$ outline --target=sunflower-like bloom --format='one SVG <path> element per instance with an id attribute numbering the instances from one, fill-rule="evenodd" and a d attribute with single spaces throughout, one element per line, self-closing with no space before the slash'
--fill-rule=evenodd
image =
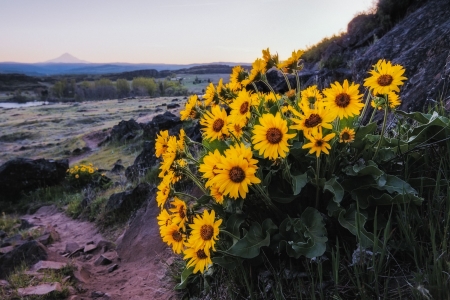
<path id="1" fill-rule="evenodd" d="M 211 184 L 216 185 L 221 193 L 228 195 L 232 198 L 237 199 L 239 196 L 244 199 L 248 191 L 248 185 L 259 183 L 262 181 L 255 176 L 257 168 L 256 164 L 253 162 L 257 161 L 252 159 L 250 163 L 243 154 L 237 156 L 228 154 L 234 152 L 227 152 L 226 156 L 221 156 L 221 162 L 217 166 L 217 175 L 211 180 Z"/>
<path id="2" fill-rule="evenodd" d="M 215 251 L 215 244 L 218 239 L 219 227 L 222 223 L 222 219 L 215 221 L 215 212 L 213 209 L 209 214 L 207 210 L 203 210 L 203 215 L 196 215 L 193 221 L 193 224 L 189 225 L 192 230 L 191 230 L 188 242 L 195 250 L 203 249 L 208 255 L 211 248 L 213 251 Z"/>
<path id="3" fill-rule="evenodd" d="M 219 106 L 213 106 L 210 113 L 208 110 L 204 115 L 204 119 L 203 117 L 200 121 L 201 125 L 206 126 L 200 129 L 204 132 L 204 137 L 209 140 L 222 139 L 226 136 L 228 136 L 227 119 L 227 115 L 226 111 Z"/>
<path id="4" fill-rule="evenodd" d="M 167 226 L 171 224 L 172 224 L 172 217 L 166 209 L 162 209 L 159 215 L 157 216 L 158 224 L 160 227 L 160 233 L 162 228 Z"/>
<path id="5" fill-rule="evenodd" d="M 384 108 L 386 104 L 386 102 L 388 102 L 389 108 L 394 109 L 401 105 L 401 101 L 399 97 L 396 93 L 392 91 L 384 95 L 380 95 L 380 94 L 371 101 L 371 106 L 380 110 Z"/>
<path id="6" fill-rule="evenodd" d="M 193 274 L 194 273 L 195 274 L 200 271 L 200 273 L 204 273 L 205 270 L 211 265 L 212 265 L 212 261 L 209 252 L 207 253 L 202 249 L 196 250 L 193 248 L 188 244 L 187 247 L 184 252 L 184 260 L 188 260 L 187 266 L 188 268 L 192 266 L 194 266 Z"/>
<path id="7" fill-rule="evenodd" d="M 303 106 L 314 107 L 318 107 L 319 104 L 323 104 L 322 99 L 323 101 L 323 96 L 319 90 L 318 89 L 316 85 L 314 85 L 309 87 L 301 92 L 301 101 Z"/>
<path id="8" fill-rule="evenodd" d="M 166 151 L 162 155 L 163 160 L 160 165 L 160 169 L 161 171 L 159 175 L 160 178 L 164 177 L 165 175 L 170 169 L 173 163 L 176 158 L 177 150 L 178 146 L 176 137 L 174 136 L 170 136 L 167 143 L 167 147 Z"/>
<path id="9" fill-rule="evenodd" d="M 236 66 L 232 68 L 232 73 L 230 76 L 229 86 L 233 92 L 241 89 L 243 86 L 242 87 L 242 82 L 246 79 L 248 75 L 246 71 L 240 66 Z"/>
<path id="10" fill-rule="evenodd" d="M 209 152 L 203 159 L 203 163 L 200 165 L 198 170 L 203 173 L 202 177 L 208 180 L 205 186 L 208 187 L 211 185 L 211 181 L 215 176 L 219 174 L 218 170 L 218 166 L 221 162 L 222 155 L 220 153 L 216 148 L 214 152 Z"/>
<path id="11" fill-rule="evenodd" d="M 241 124 L 237 123 L 229 123 L 228 125 L 228 129 L 230 133 L 231 134 L 237 139 L 239 140 L 242 137 L 243 133 L 243 127 Z"/>
<path id="12" fill-rule="evenodd" d="M 255 81 L 256 81 L 260 80 L 262 73 L 263 75 L 266 71 L 266 62 L 262 59 L 256 59 L 254 63 L 253 61 L 252 68 L 252 69 L 250 73 L 249 78 L 242 81 L 242 85 L 245 86 Z"/>
<path id="13" fill-rule="evenodd" d="M 260 99 L 264 99 L 264 101 L 270 105 L 274 104 L 277 101 L 282 97 L 279 95 L 277 95 L 272 92 L 268 93 L 259 93 L 258 95 Z"/>
<path id="14" fill-rule="evenodd" d="M 204 106 L 207 107 L 213 103 L 218 105 L 220 98 L 220 94 L 223 87 L 223 79 L 220 79 L 216 89 L 213 83 L 210 83 L 206 89 L 205 94 L 202 98 L 203 98 L 204 102 Z"/>
<path id="15" fill-rule="evenodd" d="M 185 105 L 185 109 L 181 111 L 180 112 L 180 118 L 182 121 L 191 119 L 195 119 L 197 115 L 196 106 L 198 102 L 198 98 L 197 95 L 191 95 Z"/>
<path id="16" fill-rule="evenodd" d="M 169 210 L 172 214 L 172 223 L 177 224 L 180 228 L 184 228 L 185 227 L 185 223 L 187 220 L 187 207 L 185 202 L 174 196 L 174 200 L 170 204 L 174 207 Z"/>
<path id="17" fill-rule="evenodd" d="M 322 132 L 316 132 L 306 137 L 309 139 L 310 143 L 304 144 L 302 147 L 303 149 L 310 148 L 309 154 L 316 152 L 316 156 L 319 157 L 322 151 L 326 154 L 330 154 L 329 153 L 328 149 L 332 149 L 329 143 L 328 142 L 336 135 L 335 133 L 331 133 L 327 135 L 324 137 L 322 136 Z"/>
<path id="18" fill-rule="evenodd" d="M 158 207 L 162 208 L 167 200 L 169 196 L 170 192 L 170 186 L 172 179 L 170 176 L 165 176 L 160 183 L 157 188 L 158 190 L 156 195 L 156 199 L 158 206 Z"/>
<path id="19" fill-rule="evenodd" d="M 230 105 L 231 110 L 230 115 L 230 123 L 239 124 L 244 127 L 251 115 L 251 106 L 255 103 L 256 95 L 251 94 L 251 92 L 244 89 L 238 93 L 237 98 Z"/>
<path id="20" fill-rule="evenodd" d="M 269 48 L 265 49 L 267 50 L 262 50 L 263 58 L 263 59 L 266 63 L 266 68 L 269 69 L 273 67 L 276 67 L 279 63 L 279 58 L 278 54 L 271 55 Z"/>
<path id="21" fill-rule="evenodd" d="M 323 128 L 332 129 L 331 123 L 335 118 L 335 114 L 330 110 L 320 106 L 316 109 L 311 109 L 307 106 L 303 106 L 303 114 L 299 113 L 298 111 L 294 110 L 291 112 L 300 119 L 294 118 L 292 120 L 295 124 L 291 126 L 291 128 L 304 131 L 304 135 L 308 135 L 315 131 L 319 131 Z"/>
<path id="22" fill-rule="evenodd" d="M 359 84 L 354 84 L 353 82 L 350 86 L 347 80 L 345 80 L 342 86 L 339 82 L 332 83 L 330 88 L 324 90 L 325 97 L 324 101 L 327 108 L 334 112 L 341 119 L 351 117 L 359 114 L 364 105 L 361 101 L 362 95 L 358 92 Z"/>
<path id="23" fill-rule="evenodd" d="M 161 234 L 163 241 L 167 243 L 170 247 L 171 246 L 174 253 L 179 254 L 182 252 L 184 243 L 184 236 L 180 231 L 182 228 L 176 224 L 171 224 L 167 226 L 166 226 L 161 229 Z"/>
<path id="24" fill-rule="evenodd" d="M 354 141 L 355 137 L 355 130 L 348 127 L 344 127 L 339 134 L 339 142 L 342 143 L 350 143 Z"/>
<path id="25" fill-rule="evenodd" d="M 387 61 L 381 58 L 374 67 L 374 69 L 368 72 L 373 76 L 365 79 L 364 86 L 368 87 L 375 94 L 386 94 L 392 91 L 400 92 L 399 87 L 405 83 L 403 81 L 407 79 L 406 77 L 402 76 L 406 70 L 400 65 L 392 65 L 390 61 Z"/>
<path id="26" fill-rule="evenodd" d="M 289 151 L 287 140 L 296 136 L 296 134 L 288 134 L 288 128 L 286 120 L 282 119 L 280 112 L 275 115 L 269 114 L 264 114 L 259 120 L 260 125 L 255 125 L 253 130 L 252 143 L 255 150 L 259 150 L 259 154 L 264 156 L 264 158 L 268 158 L 274 160 L 280 157 L 284 158 Z"/>
<path id="27" fill-rule="evenodd" d="M 160 131 L 156 138 L 155 145 L 155 153 L 156 157 L 160 157 L 166 150 L 167 148 L 167 144 L 169 137 L 168 129 L 164 131 Z"/>
<path id="28" fill-rule="evenodd" d="M 252 148 L 247 147 L 243 144 L 238 144 L 236 145 L 232 146 L 224 151 L 224 155 L 228 157 L 241 157 L 242 155 L 242 159 L 245 159 L 248 163 L 252 165 L 256 165 L 259 161 L 255 159 L 253 159 L 253 153 L 251 149 Z"/>
<path id="29" fill-rule="evenodd" d="M 179 136 L 178 134 L 177 147 L 177 151 L 182 152 L 184 152 L 184 148 L 185 144 L 186 134 L 184 130 L 185 129 L 180 129 Z"/>
<path id="30" fill-rule="evenodd" d="M 218 187 L 216 185 L 212 185 L 210 188 L 210 194 L 214 199 L 217 203 L 222 204 L 223 204 L 224 198 L 224 197 L 223 193 L 220 192 Z"/>
<path id="31" fill-rule="evenodd" d="M 287 60 L 282 62 L 278 64 L 278 67 L 282 72 L 287 73 L 291 72 L 294 70 L 301 70 L 303 67 L 300 60 L 301 56 L 305 53 L 301 50 L 296 50 L 298 51 L 293 51 L 291 56 Z"/>

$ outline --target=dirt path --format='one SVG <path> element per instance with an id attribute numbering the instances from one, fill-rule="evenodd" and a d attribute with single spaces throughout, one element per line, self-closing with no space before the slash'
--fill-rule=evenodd
<path id="1" fill-rule="evenodd" d="M 67 262 L 71 261 L 77 268 L 74 275 L 79 282 L 77 287 L 79 294 L 68 299 L 94 299 L 91 292 L 98 291 L 106 295 L 102 297 L 96 297 L 95 299 L 134 300 L 167 299 L 176 300 L 177 296 L 173 290 L 173 285 L 167 275 L 167 266 L 171 256 L 167 250 L 162 253 L 149 253 L 142 259 L 131 262 L 126 262 L 121 259 L 121 253 L 115 251 L 115 244 L 105 240 L 92 223 L 72 219 L 68 217 L 54 206 L 41 207 L 34 215 L 27 215 L 23 217 L 33 224 L 38 226 L 53 227 L 59 234 L 60 240 L 48 245 L 49 260 Z M 94 245 L 98 247 L 86 253 L 80 251 L 68 259 L 66 254 L 75 250 L 67 251 L 69 247 L 76 248 L 81 248 L 87 245 Z M 110 258 L 112 262 L 106 265 L 99 265 L 95 263 L 101 255 Z M 107 270 L 116 264 L 118 268 L 113 271 Z"/>
<path id="2" fill-rule="evenodd" d="M 73 156 L 69 158 L 69 165 L 70 165 L 83 159 L 89 156 L 94 152 L 98 150 L 99 146 L 98 146 L 109 134 L 111 130 L 104 131 L 103 130 L 99 131 L 92 132 L 83 136 L 82 139 L 83 140 L 85 144 L 90 150 L 84 152 L 79 155 Z"/>

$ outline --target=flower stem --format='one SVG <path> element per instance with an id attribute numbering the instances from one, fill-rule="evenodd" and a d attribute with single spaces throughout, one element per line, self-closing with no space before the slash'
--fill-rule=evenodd
<path id="1" fill-rule="evenodd" d="M 196 197 L 185 193 L 179 192 L 174 192 L 174 195 L 177 196 L 177 195 L 187 197 L 194 198 L 192 199 L 198 200 L 198 198 L 196 198 Z"/>
<path id="2" fill-rule="evenodd" d="M 373 156 L 372 160 L 375 159 L 376 156 L 381 145 L 382 140 L 383 140 L 386 127 L 387 120 L 388 106 L 389 105 L 385 104 L 385 109 L 383 122 L 382 129 L 380 136 L 380 139 L 377 147 L 376 148 L 375 152 Z"/>
<path id="3" fill-rule="evenodd" d="M 362 121 L 369 105 L 370 99 L 370 93 L 368 90 L 368 92 L 365 103 L 363 110 L 360 115 L 359 120 L 358 118 L 358 122 L 360 125 Z"/>
<path id="4" fill-rule="evenodd" d="M 316 162 L 316 200 L 315 207 L 318 211 L 319 207 L 319 182 L 320 164 L 320 156 L 318 156 Z"/>

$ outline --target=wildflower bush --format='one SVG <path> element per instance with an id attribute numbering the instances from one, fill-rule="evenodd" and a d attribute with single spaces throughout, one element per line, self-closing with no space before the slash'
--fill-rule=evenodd
<path id="1" fill-rule="evenodd" d="M 246 266 L 256 266 L 274 258 L 281 260 L 316 259 L 331 251 L 338 237 L 353 240 L 354 249 L 371 249 L 372 253 L 380 253 L 386 246 L 390 234 L 381 237 L 378 230 L 392 226 L 392 213 L 408 207 L 420 206 L 424 200 L 416 189 L 434 181 L 419 172 L 408 172 L 407 166 L 423 159 L 418 150 L 425 145 L 444 139 L 449 135 L 450 120 L 436 113 L 428 114 L 415 112 L 407 113 L 396 109 L 401 103 L 398 94 L 406 79 L 403 67 L 384 60 L 378 61 L 368 73 L 363 85 L 347 81 L 332 83 L 330 87 L 319 91 L 316 85 L 301 90 L 298 72 L 302 66 L 302 51 L 294 51 L 288 60 L 282 61 L 268 50 L 263 50 L 263 57 L 256 60 L 249 72 L 238 66 L 234 68 L 228 84 L 209 85 L 203 97 L 190 96 L 180 117 L 185 121 L 198 120 L 202 126 L 203 140 L 201 144 L 191 141 L 181 129 L 179 136 L 169 136 L 168 131 L 160 131 L 156 141 L 156 156 L 161 158 L 158 189 L 156 199 L 161 211 L 158 220 L 162 239 L 178 254 L 182 255 L 186 263 L 178 288 L 182 288 L 201 279 L 206 289 L 213 275 L 222 270 L 239 270 Z M 282 94 L 275 92 L 267 80 L 266 73 L 273 66 L 285 75 L 288 91 Z M 193 183 L 204 193 L 200 198 L 180 191 L 179 182 L 185 180 Z M 381 128 L 372 119 L 379 109 L 384 113 Z M 387 130 L 388 118 L 396 118 L 398 125 Z M 297 79 L 296 87 L 290 84 L 287 75 L 292 73 Z"/>
<path id="2" fill-rule="evenodd" d="M 84 164 L 76 165 L 66 170 L 67 175 L 66 178 L 70 185 L 74 187 L 83 187 L 89 184 L 98 184 L 101 180 L 103 175 L 98 172 L 98 168 L 94 167 L 92 163 L 87 163 L 89 164 Z"/>

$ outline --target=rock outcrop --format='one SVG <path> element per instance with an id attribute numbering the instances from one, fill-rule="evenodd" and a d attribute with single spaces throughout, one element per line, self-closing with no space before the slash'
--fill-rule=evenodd
<path id="1" fill-rule="evenodd" d="M 67 159 L 59 160 L 53 160 L 39 159 L 35 160 L 23 158 L 18 158 L 9 161 L 0 166 L 0 195 L 14 195 L 19 193 L 22 191 L 28 191 L 43 187 L 56 185 L 62 182 L 65 178 L 66 172 L 69 167 L 69 163 Z"/>

